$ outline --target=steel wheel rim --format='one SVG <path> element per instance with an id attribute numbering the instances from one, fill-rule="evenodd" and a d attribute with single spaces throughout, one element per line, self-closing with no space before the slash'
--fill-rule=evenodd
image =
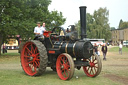
<path id="1" fill-rule="evenodd" d="M 101 71 L 101 66 L 102 68 L 101 63 L 97 55 L 95 53 L 91 58 L 87 59 L 84 59 L 84 61 L 88 61 L 90 65 L 91 66 L 83 66 L 83 69 L 86 75 L 90 77 L 94 77 L 98 75 L 99 75 L 99 74 Z"/>
<path id="2" fill-rule="evenodd" d="M 56 65 L 58 76 L 61 78 L 59 79 L 66 80 L 70 77 L 70 63 L 68 59 L 65 55 L 62 54 L 58 57 Z"/>
<path id="3" fill-rule="evenodd" d="M 40 59 L 39 52 L 36 46 L 33 42 L 29 42 L 25 44 L 22 50 L 21 57 L 21 63 L 24 70 L 26 74 L 30 75 L 31 76 L 35 75 L 38 71 L 39 69 L 40 63 Z"/>

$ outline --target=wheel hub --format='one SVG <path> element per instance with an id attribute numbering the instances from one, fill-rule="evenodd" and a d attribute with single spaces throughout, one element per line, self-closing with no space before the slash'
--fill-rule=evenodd
<path id="1" fill-rule="evenodd" d="M 90 64 L 90 67 L 94 67 L 95 65 L 92 61 Z"/>
<path id="2" fill-rule="evenodd" d="M 32 54 L 34 55 L 30 56 L 30 61 L 35 61 L 36 57 L 36 55 Z"/>
<path id="3" fill-rule="evenodd" d="M 64 65 L 62 65 L 61 67 L 63 70 L 64 66 Z"/>
<path id="4" fill-rule="evenodd" d="M 33 59 L 32 55 L 31 57 L 30 55 L 30 61 L 34 60 Z"/>

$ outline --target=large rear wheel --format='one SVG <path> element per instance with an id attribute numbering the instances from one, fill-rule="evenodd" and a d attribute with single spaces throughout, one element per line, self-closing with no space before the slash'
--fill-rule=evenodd
<path id="1" fill-rule="evenodd" d="M 60 79 L 64 80 L 68 80 L 72 78 L 74 73 L 74 63 L 72 58 L 69 54 L 65 53 L 61 54 L 60 54 L 57 59 L 56 66 L 57 73 L 60 78 Z"/>
<path id="2" fill-rule="evenodd" d="M 32 76 L 36 76 L 40 75 L 46 70 L 48 59 L 47 52 L 45 46 L 39 41 L 35 40 L 31 40 L 31 41 L 26 42 L 23 47 L 21 53 L 21 64 L 23 69 L 26 74 Z"/>
<path id="3" fill-rule="evenodd" d="M 88 61 L 90 65 L 91 66 L 83 66 L 83 69 L 85 73 L 88 77 L 95 77 L 99 75 L 101 71 L 102 67 L 102 64 L 100 58 L 97 54 L 95 54 L 91 56 L 92 57 L 88 59 L 84 59 L 84 61 Z"/>

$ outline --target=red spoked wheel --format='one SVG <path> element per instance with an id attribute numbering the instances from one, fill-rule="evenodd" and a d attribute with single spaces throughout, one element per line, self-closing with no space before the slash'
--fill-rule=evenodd
<path id="1" fill-rule="evenodd" d="M 57 59 L 56 66 L 57 73 L 60 78 L 60 79 L 64 80 L 68 80 L 72 78 L 74 73 L 74 63 L 72 58 L 69 54 L 65 53 L 61 54 L 60 54 Z"/>
<path id="2" fill-rule="evenodd" d="M 25 43 L 22 49 L 21 54 L 21 63 L 22 67 L 26 74 L 31 75 L 29 76 L 34 76 L 41 75 L 43 71 L 44 72 L 46 68 L 47 59 L 47 55 L 45 54 L 47 54 L 46 50 L 44 46 L 41 42 L 34 40 L 30 41 L 29 41 Z"/>
<path id="3" fill-rule="evenodd" d="M 83 69 L 85 73 L 88 77 L 95 77 L 99 75 L 101 71 L 102 67 L 102 64 L 100 58 L 97 54 L 95 54 L 91 56 L 92 57 L 88 59 L 84 59 L 84 61 L 88 61 L 90 65 L 91 66 L 83 66 Z"/>

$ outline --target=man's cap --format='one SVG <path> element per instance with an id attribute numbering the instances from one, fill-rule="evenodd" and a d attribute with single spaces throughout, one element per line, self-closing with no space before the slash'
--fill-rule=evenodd
<path id="1" fill-rule="evenodd" d="M 37 22 L 37 24 L 40 24 L 40 22 Z"/>

